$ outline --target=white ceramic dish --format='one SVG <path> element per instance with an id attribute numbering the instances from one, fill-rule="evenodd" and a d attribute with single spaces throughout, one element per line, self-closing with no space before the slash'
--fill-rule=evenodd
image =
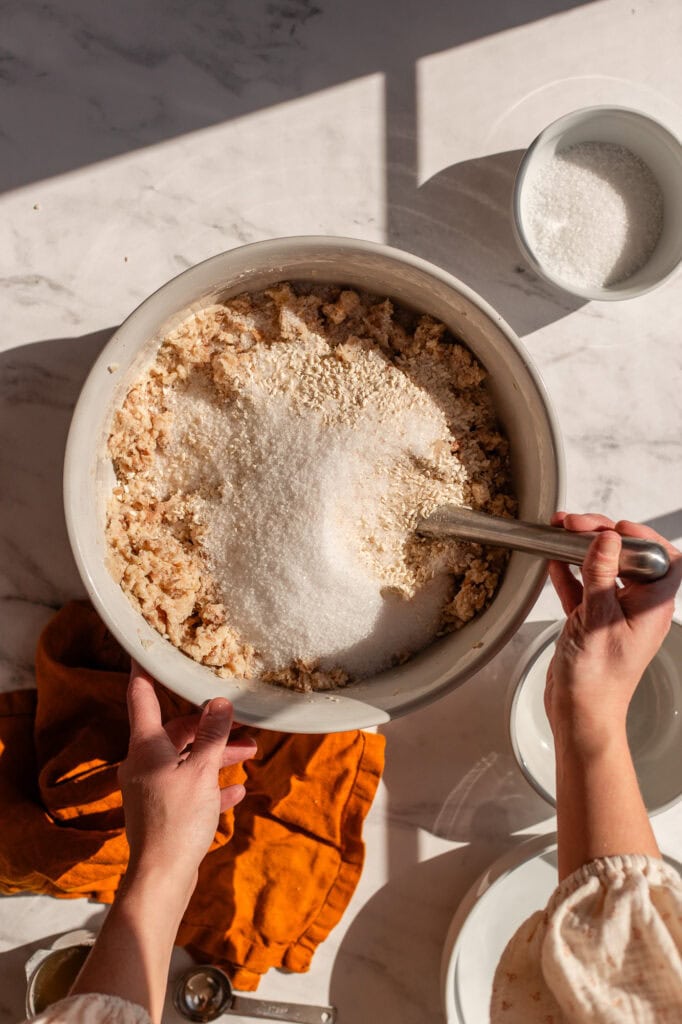
<path id="1" fill-rule="evenodd" d="M 546 521 L 560 502 L 563 490 L 563 455 L 555 417 L 543 386 L 523 346 L 498 314 L 468 287 L 440 269 L 412 255 L 377 244 L 328 237 L 302 237 L 261 242 L 223 253 L 181 274 L 145 301 L 119 328 L 94 365 L 77 403 L 68 439 L 64 475 L 65 510 L 69 536 L 79 571 L 96 609 L 116 638 L 144 667 L 174 691 L 196 704 L 219 694 L 233 700 L 237 718 L 244 723 L 288 731 L 316 733 L 374 726 L 437 698 L 476 672 L 510 639 L 534 603 L 545 578 L 545 561 L 514 552 L 497 596 L 485 613 L 461 630 L 438 641 L 405 664 L 331 694 L 300 694 L 257 681 L 220 680 L 211 670 L 187 658 L 147 624 L 109 574 L 105 565 L 105 504 L 115 477 L 106 449 L 112 413 L 132 383 L 152 361 L 165 333 L 193 310 L 248 290 L 254 291 L 285 279 L 343 283 L 363 288 L 439 318 L 464 340 L 488 369 L 491 389 L 502 425 L 510 440 L 513 476 L 522 518 Z"/>
<path id="2" fill-rule="evenodd" d="M 448 1024 L 482 1024 L 489 1019 L 490 1001 L 495 970 L 506 945 L 521 924 L 535 911 L 545 906 L 557 884 L 556 835 L 535 836 L 498 859 L 469 890 L 460 904 L 450 926 L 442 957 L 441 980 L 444 1010 Z M 682 864 L 665 854 L 663 858 L 677 870 L 682 872 Z"/>
<path id="3" fill-rule="evenodd" d="M 539 134 L 525 153 L 516 176 L 513 198 L 513 225 L 519 247 L 534 270 L 554 286 L 589 300 L 611 300 L 631 298 L 644 293 L 660 284 L 673 273 L 682 259 L 682 146 L 673 133 L 655 120 L 640 112 L 622 107 L 595 106 L 575 111 L 556 120 Z M 663 196 L 664 209 L 662 233 L 654 251 L 646 263 L 629 278 L 608 287 L 581 288 L 562 280 L 538 258 L 528 237 L 524 221 L 524 193 L 534 178 L 557 152 L 584 142 L 610 143 L 624 146 L 645 162 L 658 182 Z"/>
<path id="4" fill-rule="evenodd" d="M 668 808 L 682 798 L 682 774 L 680 770 L 680 752 L 682 748 L 682 626 L 674 622 L 661 649 L 645 672 L 632 700 L 627 719 L 628 738 L 641 791 L 648 811 L 652 815 Z M 544 709 L 543 698 L 546 674 L 563 622 L 556 622 L 541 633 L 528 649 L 511 687 L 512 696 L 509 717 L 510 737 L 515 757 L 525 777 L 542 797 L 555 807 L 555 762 L 553 738 Z"/>

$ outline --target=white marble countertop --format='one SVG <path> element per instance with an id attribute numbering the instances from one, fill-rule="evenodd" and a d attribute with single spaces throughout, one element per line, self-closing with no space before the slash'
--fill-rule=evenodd
<path id="1" fill-rule="evenodd" d="M 244 3 L 76 0 L 63 4 L 26 0 L 5 10 L 0 130 L 2 320 L 0 350 L 1 601 L 0 685 L 6 689 L 33 685 L 32 657 L 38 631 L 62 601 L 83 592 L 68 547 L 61 509 L 61 460 L 71 409 L 90 364 L 114 327 L 149 293 L 184 268 L 240 243 L 289 234 L 339 234 L 391 242 L 438 263 L 475 288 L 504 315 L 526 343 L 557 407 L 567 454 L 567 507 L 648 521 L 674 540 L 682 535 L 680 368 L 682 327 L 680 275 L 637 301 L 581 304 L 540 284 L 514 251 L 509 221 L 510 189 L 520 154 L 542 126 L 573 108 L 603 102 L 638 107 L 682 130 L 679 48 L 682 10 L 677 0 L 493 0 L 475 5 L 436 0 L 275 0 Z M 515 640 L 477 676 L 447 698 L 387 727 L 386 775 L 366 825 L 367 859 L 362 880 L 342 922 L 318 951 L 309 975 L 269 974 L 260 987 L 265 997 L 336 1003 L 341 1020 L 364 1024 L 379 1016 L 404 1024 L 440 1022 L 439 958 L 457 903 L 478 874 L 523 836 L 553 829 L 548 807 L 530 789 L 515 766 L 506 734 L 505 693 L 518 656 L 543 622 L 558 616 L 558 602 L 547 588 Z M 26 896 L 0 899 L 0 1024 L 22 1018 L 24 960 L 50 936 L 101 920 L 102 908 L 85 902 Z M 682 805 L 655 818 L 655 831 L 666 850 L 682 847 Z"/>

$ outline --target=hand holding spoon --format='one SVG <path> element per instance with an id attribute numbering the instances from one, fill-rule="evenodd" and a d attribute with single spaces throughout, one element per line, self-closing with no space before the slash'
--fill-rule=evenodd
<path id="1" fill-rule="evenodd" d="M 595 533 L 577 533 L 543 524 L 523 522 L 519 520 L 495 516 L 454 505 L 443 505 L 417 523 L 416 532 L 422 536 L 441 537 L 453 537 L 485 544 L 509 548 L 581 566 Z M 619 565 L 619 577 L 642 581 L 654 581 L 664 576 L 669 568 L 669 556 L 660 544 L 639 538 L 623 537 Z"/>

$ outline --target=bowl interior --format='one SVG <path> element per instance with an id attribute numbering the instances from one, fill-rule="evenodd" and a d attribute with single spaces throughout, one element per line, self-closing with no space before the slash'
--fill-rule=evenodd
<path id="1" fill-rule="evenodd" d="M 664 644 L 645 672 L 631 702 L 627 722 L 627 735 L 642 795 L 649 813 L 660 812 L 682 797 L 682 781 L 679 768 L 679 752 L 682 746 L 682 626 L 674 622 Z M 522 770 L 535 789 L 552 805 L 556 801 L 554 744 L 543 702 L 546 673 L 553 654 L 556 640 L 564 623 L 554 624 L 540 636 L 529 650 L 515 691 L 510 714 L 510 732 L 515 755 Z"/>
<path id="2" fill-rule="evenodd" d="M 493 310 L 462 284 L 422 260 L 379 245 L 339 239 L 297 238 L 258 243 L 225 253 L 183 273 L 144 302 L 117 331 L 90 372 L 74 413 L 65 460 L 65 508 L 70 540 L 80 572 L 98 612 L 121 644 L 148 670 L 171 689 L 197 704 L 219 694 L 232 699 L 238 720 L 268 728 L 302 732 L 324 732 L 376 725 L 438 696 L 479 669 L 515 633 L 536 598 L 545 576 L 544 561 L 514 553 L 495 601 L 485 613 L 457 633 L 439 640 L 404 665 L 332 693 L 299 694 L 256 681 L 221 680 L 209 669 L 192 661 L 150 628 L 107 572 L 104 532 L 106 501 L 113 482 L 113 469 L 105 450 L 113 410 L 152 359 L 167 330 L 191 311 L 246 290 L 254 291 L 283 280 L 334 282 L 366 289 L 441 319 L 470 346 L 489 371 L 491 388 L 503 428 L 510 439 L 514 479 L 522 517 L 546 520 L 557 505 L 562 489 L 562 454 L 554 419 L 544 390 L 521 345 Z"/>
<path id="3" fill-rule="evenodd" d="M 674 135 L 658 122 L 636 111 L 623 108 L 594 107 L 573 112 L 554 122 L 538 136 L 526 153 L 517 176 L 514 199 L 514 220 L 518 240 L 529 261 L 543 276 L 556 286 L 588 299 L 622 299 L 641 294 L 660 283 L 673 272 L 682 258 L 682 147 Z M 525 228 L 525 198 L 536 177 L 557 152 L 585 142 L 601 142 L 624 146 L 644 161 L 651 170 L 661 189 L 664 209 L 662 232 L 656 247 L 647 262 L 627 279 L 606 288 L 581 288 L 564 281 L 537 258 Z"/>

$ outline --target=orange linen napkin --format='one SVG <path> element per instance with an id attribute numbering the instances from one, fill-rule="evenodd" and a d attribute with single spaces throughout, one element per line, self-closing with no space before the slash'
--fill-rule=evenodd
<path id="1" fill-rule="evenodd" d="M 247 796 L 235 809 L 222 814 L 215 840 L 200 869 L 198 884 L 176 939 L 198 959 L 226 966 L 239 990 L 253 990 L 270 966 L 306 972 L 314 951 L 339 920 L 358 882 L 363 862 L 362 824 L 372 802 L 383 768 L 384 737 L 358 731 L 312 736 L 253 730 L 259 749 L 257 759 L 224 771 L 224 782 L 244 781 Z M 71 602 L 51 620 L 39 640 L 36 663 L 37 690 L 0 693 L 0 893 L 30 891 L 64 898 L 87 897 L 111 903 L 129 858 L 116 770 L 127 749 L 129 734 L 125 699 L 129 661 L 87 602 Z M 158 692 L 165 720 L 191 709 L 187 703 L 159 686 Z"/>

